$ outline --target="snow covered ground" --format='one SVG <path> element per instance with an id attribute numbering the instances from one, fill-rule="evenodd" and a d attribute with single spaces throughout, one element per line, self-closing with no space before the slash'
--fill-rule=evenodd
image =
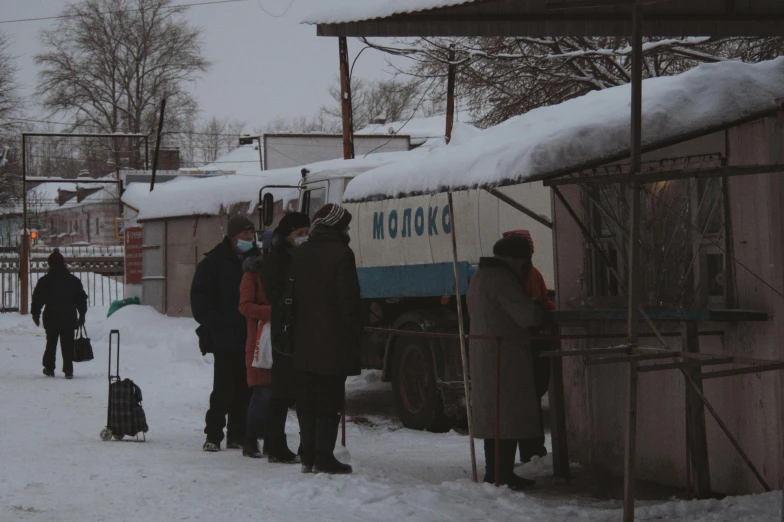
<path id="1" fill-rule="evenodd" d="M 541 487 L 526 494 L 471 483 L 468 438 L 454 432 L 441 435 L 404 430 L 385 408 L 374 410 L 374 403 L 388 401 L 388 388 L 373 371 L 350 381 L 348 388 L 349 409 L 348 444 L 354 476 L 301 475 L 297 466 L 279 465 L 243 458 L 238 450 L 209 454 L 201 452 L 203 420 L 212 381 L 211 360 L 201 356 L 196 345 L 193 320 L 167 318 L 146 307 L 131 306 L 106 319 L 106 308 L 88 311 L 88 326 L 97 359 L 76 365 L 74 381 L 62 379 L 59 355 L 57 379 L 45 378 L 40 371 L 45 333 L 27 317 L 9 314 L 0 315 L 0 465 L 0 521 L 170 521 L 174 520 L 353 521 L 614 521 L 620 519 L 619 503 L 569 493 L 550 478 L 549 457 L 517 469 L 522 475 L 536 478 Z M 132 378 L 142 389 L 150 431 L 145 443 L 99 440 L 99 433 L 106 422 L 108 333 L 112 328 L 122 331 L 121 376 Z M 712 501 L 638 502 L 637 520 L 726 522 L 779 520 L 780 493 Z M 296 420 L 292 413 L 287 428 L 292 449 L 298 444 Z M 478 444 L 479 466 L 483 467 Z"/>

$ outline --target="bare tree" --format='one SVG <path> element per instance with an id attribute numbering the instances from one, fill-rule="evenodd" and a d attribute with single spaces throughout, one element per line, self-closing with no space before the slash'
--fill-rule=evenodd
<path id="1" fill-rule="evenodd" d="M 358 130 L 366 126 L 375 120 L 383 120 L 387 122 L 402 121 L 412 116 L 417 110 L 420 97 L 421 81 L 404 81 L 396 79 L 373 81 L 369 81 L 358 78 L 353 78 L 351 83 L 354 129 Z M 322 113 L 331 118 L 341 120 L 341 99 L 340 84 L 338 79 L 329 89 L 330 94 L 335 101 L 334 105 L 322 107 Z"/>
<path id="2" fill-rule="evenodd" d="M 167 99 L 166 119 L 168 128 L 175 128 L 195 111 L 195 101 L 184 89 L 186 82 L 193 80 L 210 66 L 201 53 L 202 42 L 199 29 L 190 26 L 183 17 L 184 8 L 175 6 L 171 0 L 83 0 L 67 7 L 55 28 L 42 31 L 42 42 L 47 50 L 36 56 L 36 63 L 41 66 L 37 91 L 45 108 L 55 113 L 64 113 L 75 117 L 75 127 L 87 126 L 105 133 L 148 133 L 154 131 L 159 105 L 163 98 Z M 131 149 L 137 147 L 129 140 L 123 145 Z"/>
<path id="3" fill-rule="evenodd" d="M 341 132 L 341 122 L 322 111 L 314 117 L 303 116 L 291 118 L 276 117 L 261 128 L 257 128 L 254 132 L 258 134 L 297 133 L 317 133 L 336 134 Z"/>
<path id="4" fill-rule="evenodd" d="M 624 84 L 630 81 L 631 61 L 631 47 L 628 38 L 580 38 L 576 37 L 510 38 L 484 38 L 420 39 L 413 42 L 399 42 L 390 46 L 382 46 L 364 39 L 366 44 L 394 55 L 405 56 L 413 60 L 412 66 L 397 71 L 416 80 L 430 80 L 435 83 L 434 92 L 445 97 L 450 51 L 456 52 L 454 62 L 458 67 L 457 84 L 461 105 L 469 110 L 475 123 L 480 126 L 490 126 L 537 107 L 555 104 L 583 94 Z M 678 74 L 701 63 L 735 59 L 753 62 L 772 58 L 784 52 L 784 38 L 740 38 L 722 39 L 700 38 L 675 38 L 671 39 L 648 39 L 644 46 L 644 76 L 651 77 Z"/>
<path id="5" fill-rule="evenodd" d="M 19 147 L 20 141 L 18 135 L 25 124 L 18 120 L 23 110 L 23 100 L 19 93 L 18 85 L 16 80 L 17 66 L 9 50 L 9 39 L 4 33 L 0 31 L 0 208 L 6 208 L 13 207 L 21 194 L 21 166 L 19 160 Z"/>

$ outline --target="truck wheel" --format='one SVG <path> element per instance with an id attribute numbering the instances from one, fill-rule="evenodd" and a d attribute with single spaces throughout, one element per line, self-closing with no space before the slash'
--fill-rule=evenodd
<path id="1" fill-rule="evenodd" d="M 445 414 L 443 402 L 436 384 L 431 349 L 426 339 L 408 336 L 400 336 L 395 343 L 393 362 L 393 388 L 398 415 L 406 428 L 440 433 L 447 432 L 452 425 Z"/>

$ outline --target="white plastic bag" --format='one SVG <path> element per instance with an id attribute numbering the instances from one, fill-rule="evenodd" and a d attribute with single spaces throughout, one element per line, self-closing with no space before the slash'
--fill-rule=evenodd
<path id="1" fill-rule="evenodd" d="M 273 363 L 272 354 L 270 321 L 266 322 L 258 335 L 254 357 L 252 364 L 253 368 L 266 369 L 271 369 Z M 262 323 L 259 320 L 259 325 Z"/>

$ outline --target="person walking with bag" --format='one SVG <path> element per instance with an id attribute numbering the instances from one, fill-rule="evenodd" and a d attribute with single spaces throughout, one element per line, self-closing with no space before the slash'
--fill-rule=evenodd
<path id="1" fill-rule="evenodd" d="M 296 462 L 295 454 L 288 448 L 285 427 L 289 409 L 295 403 L 299 390 L 293 364 L 293 356 L 284 354 L 280 346 L 276 346 L 276 342 L 282 329 L 282 303 L 293 252 L 300 245 L 307 241 L 310 228 L 310 218 L 304 213 L 295 212 L 284 215 L 279 224 L 272 234 L 272 244 L 261 265 L 260 280 L 267 299 L 272 306 L 271 332 L 273 355 L 272 380 L 272 394 L 270 402 L 269 423 L 265 434 L 264 451 L 270 461 Z"/>
<path id="2" fill-rule="evenodd" d="M 73 359 L 75 330 L 84 325 L 87 308 L 87 295 L 80 280 L 69 272 L 64 259 L 57 248 L 48 258 L 49 272 L 38 280 L 32 298 L 31 315 L 36 326 L 39 326 L 43 309 L 43 323 L 46 334 L 46 347 L 43 358 L 43 374 L 54 378 L 57 345 L 59 339 L 63 364 L 63 370 L 66 379 L 73 379 Z"/>
<path id="3" fill-rule="evenodd" d="M 327 204 L 314 215 L 313 227 L 308 240 L 294 252 L 291 268 L 294 285 L 294 366 L 301 374 L 302 397 L 297 400 L 297 410 L 301 430 L 303 473 L 320 472 L 334 474 L 345 474 L 353 472 L 351 466 L 340 462 L 333 456 L 344 399 L 346 376 L 360 374 L 360 346 L 363 332 L 360 289 L 354 254 L 349 245 L 349 227 L 352 215 L 339 205 Z"/>
<path id="4" fill-rule="evenodd" d="M 245 361 L 245 352 L 247 329 L 246 320 L 238 308 L 243 270 L 242 265 L 245 258 L 260 255 L 254 243 L 255 228 L 252 222 L 244 216 L 235 215 L 228 221 L 227 236 L 198 264 L 192 283 L 190 297 L 192 312 L 196 321 L 207 330 L 214 352 L 214 371 L 213 390 L 210 396 L 210 406 L 205 418 L 205 428 L 206 440 L 202 449 L 207 452 L 218 452 L 226 429 L 227 449 L 242 449 L 246 434 L 246 415 L 250 396 Z"/>

